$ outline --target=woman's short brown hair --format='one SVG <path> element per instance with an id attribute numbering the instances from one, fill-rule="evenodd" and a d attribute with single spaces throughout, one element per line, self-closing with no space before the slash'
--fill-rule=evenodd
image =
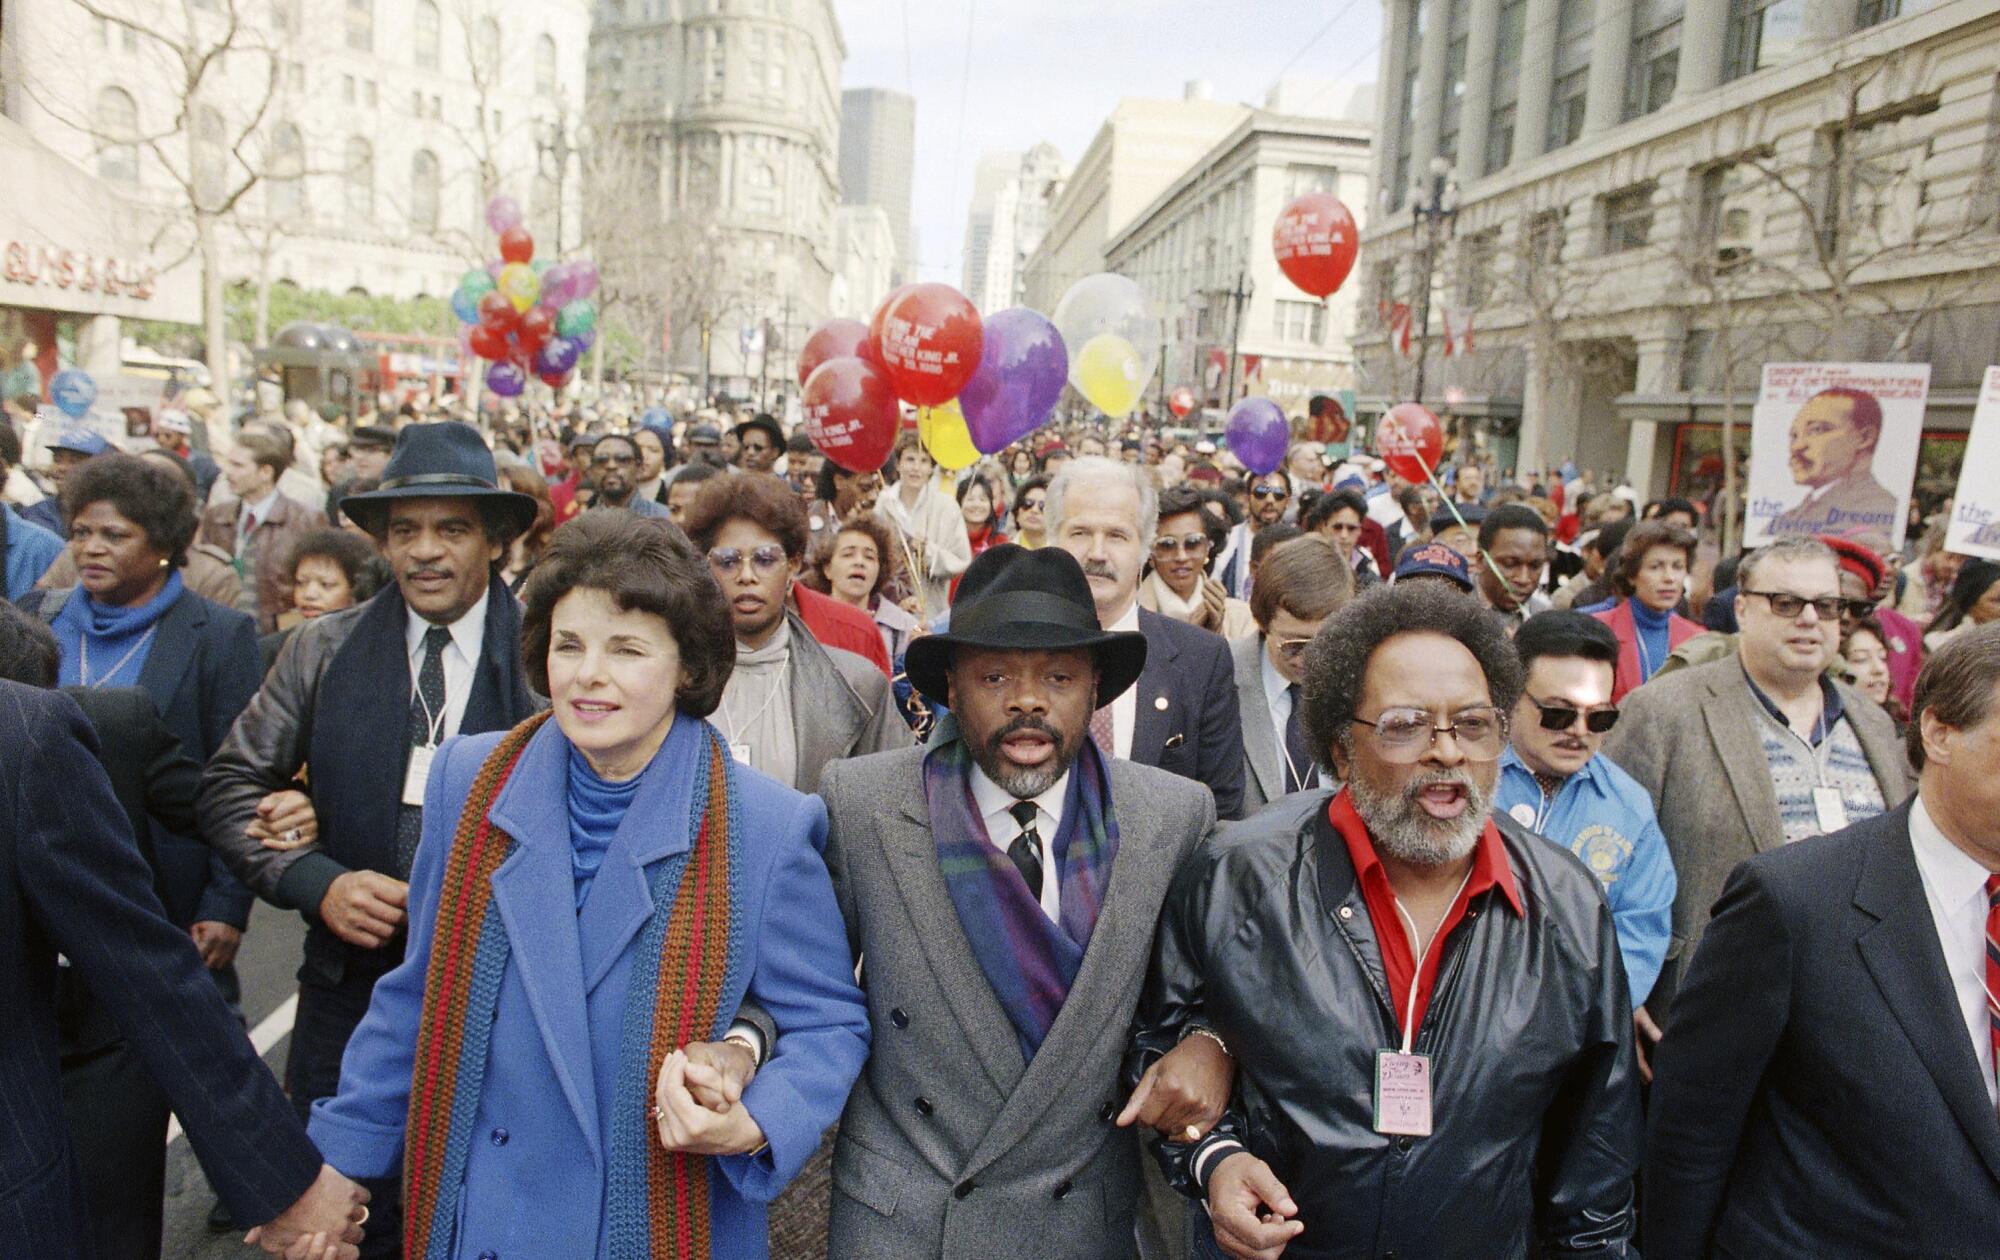
<path id="1" fill-rule="evenodd" d="M 716 536 L 730 520 L 745 519 L 777 538 L 789 560 L 802 559 L 809 536 L 806 508 L 799 495 L 783 480 L 769 473 L 740 473 L 706 480 L 685 515 L 684 527 L 688 536 L 703 555 L 714 545 Z"/>
<path id="2" fill-rule="evenodd" d="M 115 451 L 88 458 L 71 470 L 64 482 L 59 502 L 66 530 L 73 518 L 96 502 L 105 502 L 142 531 L 150 548 L 166 558 L 172 568 L 184 567 L 198 527 L 195 487 L 161 462 Z"/>
<path id="3" fill-rule="evenodd" d="M 587 512 L 555 530 L 525 589 L 522 640 L 523 663 L 530 683 L 541 695 L 549 692 L 547 663 L 553 610 L 563 597 L 580 588 L 602 591 L 620 610 L 650 613 L 664 620 L 678 647 L 682 671 L 675 706 L 690 716 L 703 719 L 716 710 L 735 663 L 736 645 L 730 609 L 705 559 L 680 530 L 664 519 L 642 517 L 623 511 Z"/>
<path id="4" fill-rule="evenodd" d="M 1659 518 L 1639 522 L 1625 535 L 1613 579 L 1614 590 L 1623 598 L 1635 594 L 1638 575 L 1650 550 L 1664 546 L 1682 550 L 1691 569 L 1698 540 L 1693 531 Z"/>
<path id="5" fill-rule="evenodd" d="M 900 572 L 900 552 L 888 527 L 873 516 L 863 516 L 843 521 L 815 556 L 801 579 L 814 590 L 824 594 L 831 594 L 831 584 L 823 572 L 833 558 L 841 536 L 851 533 L 859 534 L 869 539 L 877 550 L 878 574 L 868 596 L 871 604 L 880 597 L 883 589 Z"/>

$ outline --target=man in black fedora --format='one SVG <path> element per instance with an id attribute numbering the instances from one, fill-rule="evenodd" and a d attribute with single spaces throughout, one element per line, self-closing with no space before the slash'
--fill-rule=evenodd
<path id="1" fill-rule="evenodd" d="M 1001 545 L 977 557 L 961 582 L 949 631 L 915 640 L 905 659 L 915 689 L 950 710 L 929 745 L 834 763 L 819 782 L 831 819 L 826 853 L 854 949 L 867 960 L 864 978 L 875 1035 L 867 1070 L 850 1097 L 835 1144 L 828 1254 L 854 1260 L 1021 1255 L 1087 1260 L 1131 1255 L 1142 1168 L 1135 1126 L 1203 1133 L 1227 1103 L 1230 1063 L 1220 1042 L 1204 1034 L 1183 1040 L 1128 1097 L 1120 1068 L 1158 913 L 1174 869 L 1215 823 L 1213 799 L 1199 783 L 1101 753 L 1087 733 L 1091 712 L 1134 683 L 1145 661 L 1145 636 L 1102 631 L 1084 571 L 1066 551 Z"/>
<path id="2" fill-rule="evenodd" d="M 240 878 L 271 903 L 299 911 L 308 923 L 297 1013 L 284 1083 L 302 1118 L 315 1100 L 336 1092 L 344 1046 L 368 1006 L 374 984 L 404 957 L 406 886 L 419 835 L 424 786 L 434 749 L 451 735 L 505 730 L 532 715 L 538 705 L 521 672 L 519 607 L 494 572 L 510 541 L 533 522 L 535 500 L 498 488 L 494 460 L 474 428 L 449 421 L 404 428 L 377 489 L 343 498 L 339 509 L 375 537 L 397 581 L 363 605 L 311 621 L 287 642 L 259 690 L 207 767 L 198 801 L 202 827 Z M 400 1256 L 400 1195 L 390 1183 L 369 1185 L 375 1202 L 363 1256 Z"/>

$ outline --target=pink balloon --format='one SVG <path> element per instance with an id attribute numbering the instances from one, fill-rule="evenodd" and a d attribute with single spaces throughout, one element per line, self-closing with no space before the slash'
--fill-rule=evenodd
<path id="1" fill-rule="evenodd" d="M 490 229 L 498 235 L 520 226 L 523 218 L 521 207 L 515 197 L 502 193 L 494 195 L 488 202 L 486 208 L 486 220 Z"/>
<path id="2" fill-rule="evenodd" d="M 597 265 L 589 259 L 580 259 L 570 263 L 572 279 L 573 291 L 571 300 L 587 298 L 599 288 L 600 277 Z"/>

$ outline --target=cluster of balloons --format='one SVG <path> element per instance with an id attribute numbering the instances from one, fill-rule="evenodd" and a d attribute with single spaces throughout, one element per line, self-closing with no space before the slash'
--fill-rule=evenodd
<path id="1" fill-rule="evenodd" d="M 89 414 L 98 394 L 94 379 L 82 369 L 69 368 L 56 372 L 49 383 L 50 396 L 57 409 L 72 420 L 81 420 Z"/>
<path id="2" fill-rule="evenodd" d="M 522 223 L 521 207 L 513 197 L 500 193 L 487 202 L 486 216 L 489 227 L 499 236 L 499 256 L 483 268 L 467 271 L 450 302 L 461 323 L 461 345 L 468 353 L 490 362 L 484 377 L 487 387 L 500 397 L 516 397 L 523 392 L 531 376 L 558 390 L 568 383 L 580 358 L 596 341 L 598 313 L 591 296 L 599 285 L 598 269 L 592 261 L 554 262 L 536 258 L 534 240 Z"/>

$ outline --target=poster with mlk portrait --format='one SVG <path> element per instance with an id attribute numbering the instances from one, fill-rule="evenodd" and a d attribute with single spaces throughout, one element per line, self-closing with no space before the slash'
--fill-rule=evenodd
<path id="1" fill-rule="evenodd" d="M 1946 551 L 2000 561 L 2000 366 L 1989 366 L 1986 370 L 1967 443 L 1945 543 Z"/>
<path id="2" fill-rule="evenodd" d="M 1764 365 L 1759 397 L 1753 413 L 1750 476 L 1745 516 L 1745 544 L 1757 547 L 1784 536 L 1825 534 L 1850 539 L 1884 553 L 1902 546 L 1916 471 L 1930 371 L 1928 364 L 1788 363 Z"/>

